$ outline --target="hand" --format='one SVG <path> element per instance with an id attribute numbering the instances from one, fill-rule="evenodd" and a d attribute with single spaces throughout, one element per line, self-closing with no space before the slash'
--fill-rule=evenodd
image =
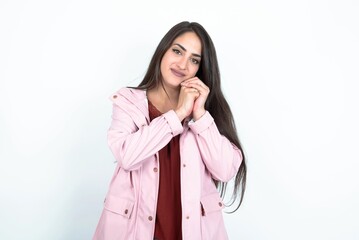
<path id="1" fill-rule="evenodd" d="M 189 87 L 181 86 L 177 107 L 175 111 L 181 121 L 192 113 L 195 101 L 199 96 L 199 91 L 194 88 Z"/>
<path id="2" fill-rule="evenodd" d="M 195 100 L 195 102 L 193 106 L 193 117 L 195 121 L 197 120 L 204 115 L 205 111 L 205 103 L 209 94 L 210 90 L 198 77 L 194 77 L 186 80 L 181 83 L 181 87 L 182 86 L 189 88 L 195 89 L 198 91 L 199 95 Z"/>

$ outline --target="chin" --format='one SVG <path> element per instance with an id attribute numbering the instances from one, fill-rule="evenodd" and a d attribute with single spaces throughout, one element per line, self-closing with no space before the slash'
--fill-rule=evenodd
<path id="1" fill-rule="evenodd" d="M 179 88 L 182 86 L 180 85 L 183 80 L 173 79 L 169 80 L 171 81 L 165 81 L 163 82 L 166 87 L 166 85 L 172 88 Z"/>
<path id="2" fill-rule="evenodd" d="M 175 88 L 180 89 L 181 87 L 180 83 L 176 84 L 171 84 L 171 87 Z"/>

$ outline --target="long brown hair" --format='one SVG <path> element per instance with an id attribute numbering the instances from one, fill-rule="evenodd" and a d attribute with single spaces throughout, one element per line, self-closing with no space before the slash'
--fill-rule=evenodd
<path id="1" fill-rule="evenodd" d="M 213 117 L 219 131 L 223 135 L 239 148 L 243 156 L 243 160 L 234 180 L 234 186 L 229 206 L 233 205 L 238 199 L 239 193 L 240 191 L 240 196 L 238 206 L 231 212 L 234 212 L 238 209 L 242 202 L 246 186 L 246 175 L 247 171 L 246 164 L 246 159 L 238 137 L 236 128 L 233 116 L 229 106 L 222 92 L 220 82 L 221 84 L 219 69 L 215 47 L 207 31 L 198 23 L 185 21 L 177 24 L 170 29 L 161 40 L 155 51 L 143 80 L 136 88 L 149 90 L 158 86 L 158 84 L 162 84 L 162 76 L 160 70 L 160 66 L 162 58 L 165 53 L 170 47 L 175 39 L 179 36 L 187 32 L 195 32 L 200 39 L 202 46 L 202 56 L 199 69 L 196 75 L 201 80 L 210 88 L 210 92 L 205 104 L 205 108 Z M 227 183 L 223 182 L 215 181 L 217 187 L 220 192 L 222 199 L 225 195 L 227 186 Z"/>

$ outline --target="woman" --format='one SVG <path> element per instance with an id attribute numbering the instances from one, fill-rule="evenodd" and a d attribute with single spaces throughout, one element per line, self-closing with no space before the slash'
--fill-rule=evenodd
<path id="1" fill-rule="evenodd" d="M 112 123 L 108 132 L 108 144 L 118 163 L 105 200 L 104 208 L 93 239 L 99 240 L 128 239 L 150 240 L 154 239 L 165 240 L 197 240 L 201 239 L 216 240 L 228 239 L 221 210 L 224 206 L 222 200 L 227 182 L 235 176 L 235 182 L 232 205 L 241 191 L 238 208 L 242 201 L 246 178 L 246 168 L 244 156 L 237 135 L 231 111 L 221 91 L 219 71 L 215 49 L 211 39 L 205 29 L 199 23 L 181 22 L 170 29 L 160 42 L 153 56 L 143 81 L 135 88 L 122 88 L 111 96 L 113 103 Z"/>

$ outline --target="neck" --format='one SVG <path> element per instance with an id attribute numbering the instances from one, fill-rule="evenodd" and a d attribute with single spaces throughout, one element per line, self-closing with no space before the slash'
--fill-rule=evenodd
<path id="1" fill-rule="evenodd" d="M 167 111 L 172 109 L 176 109 L 178 101 L 179 94 L 180 92 L 180 88 L 176 88 L 168 87 L 164 85 L 162 87 L 161 83 L 160 85 L 153 89 L 147 92 L 147 96 L 151 102 L 153 104 L 162 112 L 167 112 Z"/>
<path id="2" fill-rule="evenodd" d="M 164 85 L 159 85 L 156 90 L 156 92 L 160 98 L 164 100 L 168 99 L 171 104 L 176 106 L 178 102 L 178 99 L 180 91 L 179 88 L 175 88 L 167 87 Z"/>

